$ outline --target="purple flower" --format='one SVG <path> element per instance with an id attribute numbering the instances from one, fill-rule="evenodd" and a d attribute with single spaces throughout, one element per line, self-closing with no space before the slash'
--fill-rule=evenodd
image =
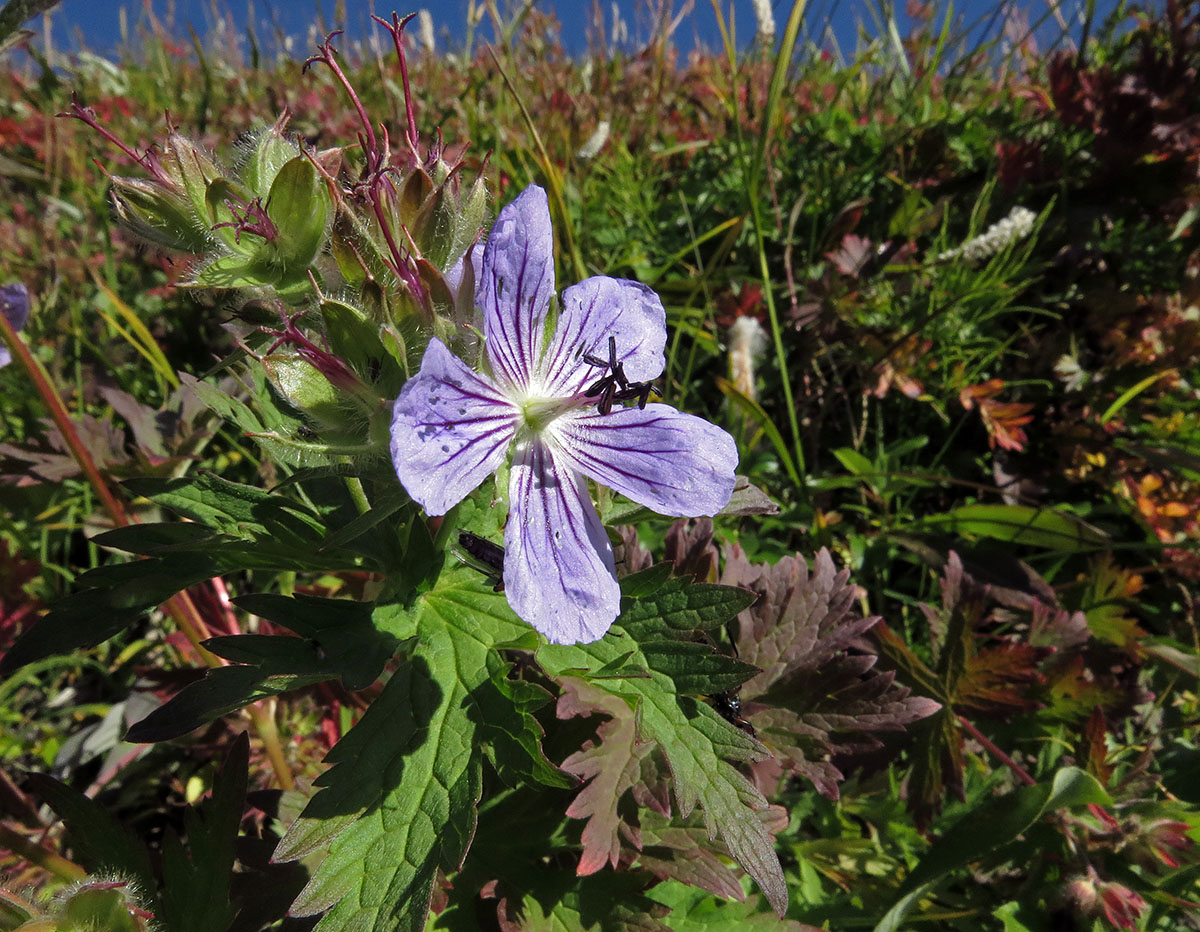
<path id="1" fill-rule="evenodd" d="M 482 315 L 488 373 L 474 373 L 436 338 L 430 342 L 418 374 L 405 385 L 394 405 L 390 447 L 396 472 L 410 495 L 432 515 L 443 515 L 502 465 L 512 447 L 504 577 L 505 593 L 515 612 L 554 643 L 583 643 L 601 638 L 619 613 L 620 599 L 611 544 L 592 504 L 585 479 L 590 478 L 660 513 L 673 516 L 713 515 L 726 505 L 732 492 L 738 451 L 730 435 L 707 422 L 659 403 L 646 404 L 647 385 L 664 369 L 665 313 L 657 294 L 635 282 L 597 276 L 565 289 L 560 306 L 555 298 L 552 231 L 545 191 L 531 186 L 498 215 L 484 251 L 476 292 Z M 639 406 L 619 403 L 637 398 Z"/>
<path id="2" fill-rule="evenodd" d="M 21 330 L 27 321 L 29 312 L 29 298 L 26 286 L 22 283 L 14 283 L 0 286 L 0 314 L 3 314 L 14 332 Z M 0 339 L 0 369 L 8 365 L 12 360 L 11 352 Z"/>

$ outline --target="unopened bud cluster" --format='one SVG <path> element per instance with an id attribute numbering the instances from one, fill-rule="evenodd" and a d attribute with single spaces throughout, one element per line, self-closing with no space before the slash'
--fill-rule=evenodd
<path id="1" fill-rule="evenodd" d="M 139 154 L 101 126 L 91 110 L 75 102 L 69 115 L 81 119 L 137 162 L 146 177 L 111 177 L 116 214 L 133 233 L 156 246 L 195 257 L 183 286 L 220 292 L 225 302 L 260 325 L 245 338 L 245 348 L 260 361 L 274 389 L 325 437 L 347 445 L 386 433 L 385 399 L 394 397 L 434 335 L 469 355 L 477 328 L 474 318 L 474 267 L 469 253 L 486 222 L 487 198 L 482 178 L 465 185 L 459 161 L 446 161 L 440 137 L 422 146 L 416 127 L 403 44 L 404 21 L 393 15 L 391 22 L 375 17 L 393 39 L 404 87 L 407 123 L 399 146 L 392 147 L 386 127 L 371 120 L 340 63 L 330 35 L 306 65 L 326 65 L 361 120 L 358 140 L 344 147 L 312 152 L 286 133 L 286 115 L 242 144 L 240 157 L 226 165 L 172 127 L 163 146 Z M 262 324 L 264 308 L 279 324 Z"/>

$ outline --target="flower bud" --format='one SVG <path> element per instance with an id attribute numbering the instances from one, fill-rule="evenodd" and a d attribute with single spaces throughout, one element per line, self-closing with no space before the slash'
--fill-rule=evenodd
<path id="1" fill-rule="evenodd" d="M 140 932 L 145 929 L 148 914 L 127 902 L 126 884 L 100 882 L 86 884 L 78 889 L 67 899 L 59 927 L 65 929 L 86 929 L 95 932 Z"/>
<path id="2" fill-rule="evenodd" d="M 1097 888 L 1105 918 L 1109 925 L 1118 929 L 1137 930 L 1138 921 L 1147 907 L 1147 902 L 1136 892 L 1122 884 L 1110 881 L 1097 883 Z"/>
<path id="3" fill-rule="evenodd" d="M 287 118 L 282 116 L 274 125 L 258 133 L 250 142 L 249 153 L 241 172 L 242 181 L 256 196 L 267 197 L 275 178 L 286 164 L 301 154 L 299 147 L 282 132 Z"/>
<path id="4" fill-rule="evenodd" d="M 1139 822 L 1134 823 L 1131 851 L 1135 859 L 1146 865 L 1154 865 L 1156 860 L 1173 869 L 1179 868 L 1183 861 L 1193 859 L 1195 852 L 1193 839 L 1189 837 L 1190 825 L 1185 822 L 1162 818 L 1143 823 Z"/>
<path id="5" fill-rule="evenodd" d="M 283 398 L 294 407 L 306 413 L 323 426 L 336 427 L 343 420 L 339 388 L 357 387 L 358 383 L 345 367 L 332 367 L 330 372 L 318 368 L 318 362 L 294 353 L 274 353 L 262 358 L 261 362 L 272 384 Z M 335 385 L 334 379 L 343 384 Z"/>
<path id="6" fill-rule="evenodd" d="M 1076 911 L 1082 916 L 1089 917 L 1097 915 L 1099 910 L 1099 895 L 1093 878 L 1082 876 L 1076 876 L 1067 882 L 1062 889 L 1062 898 Z"/>
<path id="7" fill-rule="evenodd" d="M 201 148 L 177 132 L 171 132 L 159 161 L 167 179 L 188 202 L 192 214 L 206 230 L 218 219 L 210 208 L 209 187 L 214 181 L 224 178 L 225 174 L 218 166 Z"/>
<path id="8" fill-rule="evenodd" d="M 403 361 L 395 356 L 382 340 L 379 325 L 365 311 L 345 301 L 324 297 L 320 304 L 323 330 L 331 352 L 344 361 L 355 371 L 369 380 L 379 395 L 389 397 L 397 395 L 405 380 Z"/>
<path id="9" fill-rule="evenodd" d="M 145 932 L 154 916 L 141 906 L 136 884 L 127 880 L 111 877 L 89 877 L 60 892 L 47 904 L 43 906 L 12 899 L 7 904 L 10 914 L 9 918 L 20 921 L 21 925 L 9 926 L 16 932 L 44 932 L 48 930 L 86 930 L 90 932 Z"/>
<path id="10" fill-rule="evenodd" d="M 417 249 L 416 258 L 425 259 L 443 273 L 448 272 L 477 239 L 486 219 L 487 203 L 486 189 L 481 177 L 464 191 L 461 187 L 458 174 L 443 160 L 439 158 L 426 167 L 415 169 L 393 188 L 387 200 L 388 221 L 393 230 L 404 229 Z"/>
<path id="11" fill-rule="evenodd" d="M 302 279 L 324 246 L 331 206 L 327 190 L 307 158 L 298 155 L 282 166 L 271 183 L 266 210 L 276 234 L 272 241 L 265 242 L 259 254 L 277 274 L 276 281 L 284 284 Z"/>
<path id="12" fill-rule="evenodd" d="M 162 248 L 190 253 L 200 253 L 210 246 L 209 225 L 194 212 L 192 204 L 179 191 L 148 180 L 119 177 L 110 177 L 115 211 L 123 224 L 138 237 Z"/>

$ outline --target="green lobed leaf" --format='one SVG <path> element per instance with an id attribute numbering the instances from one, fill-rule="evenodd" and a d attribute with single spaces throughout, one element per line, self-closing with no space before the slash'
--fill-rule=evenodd
<path id="1" fill-rule="evenodd" d="M 693 583 L 689 580 L 677 578 L 668 581 L 651 594 L 622 605 L 620 625 L 636 639 L 665 627 L 675 632 L 691 632 L 712 630 L 751 605 L 758 598 L 755 593 L 735 587 Z"/>
<path id="2" fill-rule="evenodd" d="M 555 844 L 553 836 L 558 815 L 525 794 L 514 794 L 481 811 L 479 834 L 464 872 L 451 878 L 447 908 L 431 920 L 430 929 L 446 932 L 477 932 L 482 928 L 498 927 L 511 930 L 545 930 L 549 932 L 610 932 L 666 932 L 667 927 L 658 921 L 667 910 L 644 895 L 648 875 L 633 871 L 604 871 L 585 878 L 556 865 L 546 848 Z M 490 884 L 489 898 L 495 902 L 495 918 L 490 922 L 481 921 L 488 904 L 481 902 L 480 890 Z M 538 811 L 519 808 L 520 798 L 532 802 Z"/>
<path id="3" fill-rule="evenodd" d="M 25 631 L 0 661 L 0 670 L 9 671 L 47 656 L 98 644 L 125 629 L 143 614 L 189 586 L 218 576 L 255 570 L 324 572 L 361 569 L 364 562 L 355 552 L 334 548 L 320 549 L 318 532 L 325 526 L 310 512 L 294 508 L 291 499 L 211 477 L 201 477 L 195 484 L 151 479 L 131 483 L 132 487 L 201 520 L 210 520 L 235 532 L 217 535 L 199 523 L 129 525 L 97 535 L 97 543 L 127 552 L 151 555 L 151 559 L 104 565 L 79 576 L 76 592 L 55 604 L 51 612 Z M 347 684 L 374 681 L 379 651 L 393 651 L 394 645 L 378 646 L 374 659 L 354 660 L 349 653 L 358 647 L 331 635 L 322 649 L 346 656 L 330 674 L 348 677 Z M 428 533 L 422 521 L 403 522 L 396 533 L 424 536 L 410 552 L 429 556 L 406 561 L 404 578 L 410 589 L 435 569 L 436 550 L 428 545 Z M 398 547 L 380 547 L 381 557 L 372 561 L 382 570 L 390 569 L 387 560 Z M 382 616 L 370 619 L 375 625 Z"/>
<path id="4" fill-rule="evenodd" d="M 93 540 L 103 546 L 133 554 L 148 555 L 173 549 L 194 549 L 210 546 L 222 539 L 204 525 L 192 522 L 146 522 L 119 527 L 96 536 Z"/>
<path id="5" fill-rule="evenodd" d="M 293 674 L 274 674 L 254 666 L 235 665 L 220 667 L 207 671 L 203 678 L 186 686 L 167 702 L 130 727 L 126 741 L 148 743 L 169 740 L 179 737 L 220 717 L 261 699 L 332 678 L 334 674 L 316 671 Z"/>
<path id="6" fill-rule="evenodd" d="M 313 640 L 279 635 L 246 634 L 208 638 L 201 644 L 214 654 L 235 664 L 256 666 L 269 669 L 274 672 L 293 674 L 301 672 L 310 673 L 315 671 L 325 658 L 323 652 Z"/>
<path id="7" fill-rule="evenodd" d="M 327 599 L 304 595 L 290 597 L 274 594 L 251 594 L 234 600 L 239 608 L 289 629 L 309 641 L 323 670 L 341 678 L 348 690 L 364 689 L 376 680 L 402 640 L 416 633 L 411 617 L 394 605 L 376 605 L 342 599 Z M 237 650 L 249 635 L 210 640 L 214 652 L 233 660 L 240 659 L 223 652 L 228 649 Z M 279 672 L 302 672 L 299 668 Z"/>
<path id="8" fill-rule="evenodd" d="M 522 638 L 528 629 L 512 615 L 503 597 L 487 589 L 464 567 L 449 567 L 433 589 L 419 595 L 411 610 L 416 630 L 412 656 L 393 675 L 361 720 L 327 756 L 331 767 L 317 782 L 321 788 L 278 846 L 275 860 L 292 860 L 328 846 L 328 853 L 292 908 L 292 915 L 309 916 L 328 910 L 317 925 L 319 932 L 348 929 L 393 932 L 424 929 L 437 868 L 451 872 L 461 865 L 475 828 L 475 806 L 481 791 L 482 742 L 490 736 L 486 713 L 475 701 L 490 677 L 487 657 L 495 645 Z"/>
<path id="9" fill-rule="evenodd" d="M 598 928 L 615 932 L 668 932 L 669 927 L 659 921 L 666 910 L 641 894 L 643 883 L 640 877 L 626 873 L 606 872 L 581 880 L 568 871 L 544 870 L 532 877 L 533 883 L 521 891 L 507 907 L 507 927 L 520 932 L 589 932 Z"/>
<path id="10" fill-rule="evenodd" d="M 686 817 L 699 803 L 711 838 L 719 834 L 735 860 L 758 882 L 772 906 L 781 916 L 787 907 L 787 891 L 770 834 L 755 814 L 769 807 L 765 797 L 727 760 L 754 761 L 768 756 L 765 748 L 719 717 L 709 706 L 678 694 L 675 683 L 667 674 L 651 669 L 648 676 L 633 678 L 615 677 L 590 681 L 632 702 L 639 716 L 639 735 L 643 740 L 656 742 L 669 762 L 674 779 L 674 790 L 681 816 Z M 643 605 L 639 601 L 625 606 L 618 624 L 622 629 L 627 613 L 637 614 L 639 630 L 654 631 L 656 610 L 658 629 L 672 628 L 684 618 L 699 619 L 710 627 L 726 619 L 716 616 L 715 606 L 749 605 L 745 593 L 726 587 L 687 585 L 701 591 L 694 601 L 670 581 Z M 623 638 L 611 636 L 589 645 L 544 645 L 536 656 L 548 675 L 556 678 L 576 671 L 601 669 L 629 650 L 638 641 L 627 629 Z M 712 616 L 697 612 L 693 602 L 715 609 Z M 636 648 L 633 657 L 649 669 L 650 661 Z M 738 595 L 736 600 L 725 601 L 725 595 L 704 590 L 721 590 Z"/>
<path id="11" fill-rule="evenodd" d="M 330 570 L 336 561 L 295 556 L 291 550 L 232 542 L 217 550 L 208 545 L 202 552 L 176 551 L 159 558 L 104 565 L 81 575 L 76 581 L 77 591 L 60 601 L 21 636 L 0 661 L 0 672 L 9 672 L 41 658 L 96 645 L 125 629 L 144 613 L 189 586 L 219 575 L 255 568 Z M 127 537 L 135 532 L 132 527 L 121 530 Z"/>
<path id="12" fill-rule="evenodd" d="M 675 824 L 669 817 L 652 810 L 644 809 L 639 812 L 640 847 L 635 866 L 651 872 L 661 880 L 674 880 L 708 891 L 722 898 L 741 902 L 746 899 L 741 876 L 726 864 L 724 852 L 712 843 L 702 825 L 693 824 L 695 820 L 683 825 Z M 779 921 L 772 915 L 763 917 Z M 782 821 L 785 827 L 787 819 L 784 814 Z"/>
<path id="13" fill-rule="evenodd" d="M 113 593 L 100 590 L 85 590 L 77 592 L 58 602 L 53 609 L 21 634 L 0 660 L 0 675 L 7 676 L 19 668 L 47 657 L 69 652 L 78 648 L 94 646 L 119 633 L 134 623 L 155 602 L 118 605 Z"/>
<path id="14" fill-rule="evenodd" d="M 157 918 L 170 932 L 226 932 L 236 912 L 230 900 L 230 885 L 235 858 L 235 844 L 243 812 L 248 776 L 249 740 L 243 732 L 234 742 L 214 782 L 211 797 L 185 812 L 186 850 L 177 837 L 168 834 L 163 846 L 163 868 L 162 909 Z"/>
<path id="15" fill-rule="evenodd" d="M 500 790 L 481 805 L 477 833 L 470 856 L 460 873 L 450 876 L 445 894 L 446 908 L 430 921 L 430 928 L 452 932 L 472 932 L 497 926 L 508 929 L 641 930 L 645 932 L 663 932 L 664 927 L 655 920 L 665 911 L 641 894 L 651 879 L 643 871 L 603 871 L 582 877 L 568 865 L 573 846 L 563 832 L 560 807 L 547 804 L 547 796 L 520 790 Z M 495 902 L 495 920 L 485 915 L 491 910 L 487 900 Z"/>
<path id="16" fill-rule="evenodd" d="M 256 367 L 249 370 L 245 378 L 252 384 L 252 405 L 234 397 L 216 386 L 208 384 L 186 373 L 179 373 L 180 383 L 218 415 L 236 425 L 258 443 L 276 461 L 292 466 L 313 467 L 327 465 L 330 461 L 330 447 L 322 442 L 304 439 L 302 429 L 308 427 L 300 419 L 279 410 L 265 384 L 265 376 L 260 368 Z"/>
<path id="17" fill-rule="evenodd" d="M 656 564 L 622 579 L 620 583 L 623 597 L 628 598 L 644 598 L 658 591 L 671 578 L 672 567 L 670 563 L 663 562 Z"/>
<path id="18" fill-rule="evenodd" d="M 493 650 L 486 654 L 488 679 L 472 698 L 476 707 L 484 716 L 482 733 L 491 763 L 501 778 L 512 787 L 521 786 L 525 780 L 556 788 L 565 788 L 572 785 L 572 781 L 546 758 L 541 748 L 542 730 L 533 714 L 535 710 L 550 701 L 549 693 L 537 685 L 507 677 L 512 665 L 505 661 Z"/>
<path id="19" fill-rule="evenodd" d="M 50 807 L 65 824 L 74 859 L 91 873 L 113 872 L 136 881 L 141 895 L 151 896 L 158 886 L 149 855 L 144 845 L 139 841 L 101 805 L 78 791 L 48 775 L 32 772 L 26 774 L 27 783 L 35 796 Z"/>
<path id="20" fill-rule="evenodd" d="M 183 479 L 140 478 L 128 480 L 123 484 L 132 494 L 143 496 L 194 521 L 231 535 L 247 537 L 271 537 L 294 543 L 309 545 L 318 540 L 325 527 L 320 519 L 295 500 L 249 485 L 234 482 L 211 473 L 201 472 Z"/>
<path id="21" fill-rule="evenodd" d="M 134 553 L 144 552 L 152 558 L 146 560 L 102 565 L 81 575 L 77 580 L 78 587 L 96 589 L 114 589 L 120 587 L 126 590 L 115 602 L 120 605 L 154 605 L 181 589 L 213 576 L 255 569 L 324 572 L 361 569 L 361 563 L 355 554 L 344 551 L 318 551 L 312 542 L 304 546 L 271 536 L 254 539 L 217 534 L 197 538 L 192 542 L 161 546 L 155 545 L 155 535 L 147 535 L 144 543 L 139 530 L 144 525 L 132 525 L 97 535 L 95 540 L 104 545 Z M 149 587 L 144 593 L 138 586 Z M 176 577 L 187 581 L 176 583 Z"/>
<path id="22" fill-rule="evenodd" d="M 673 680 L 677 692 L 686 695 L 713 695 L 734 689 L 752 678 L 760 672 L 758 667 L 717 652 L 710 644 L 696 641 L 664 640 L 651 641 L 647 639 L 641 644 L 641 653 L 650 669 L 667 674 Z"/>

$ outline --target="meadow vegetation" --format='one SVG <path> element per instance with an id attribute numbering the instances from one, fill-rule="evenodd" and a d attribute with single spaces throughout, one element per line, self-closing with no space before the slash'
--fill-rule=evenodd
<path id="1" fill-rule="evenodd" d="M 1150 9 L 1127 7 L 1045 44 L 1050 11 L 1007 2 L 987 28 L 970 31 L 946 7 L 914 4 L 909 35 L 881 16 L 853 50 L 831 47 L 798 4 L 780 13 L 778 35 L 741 45 L 721 3 L 687 14 L 719 19 L 726 47 L 683 54 L 669 14 L 637 45 L 594 38 L 588 56 L 568 56 L 551 15 L 484 4 L 465 47 L 425 49 L 397 19 L 380 20 L 377 41 L 324 40 L 289 55 L 255 34 L 185 37 L 145 19 L 116 56 L 63 52 L 37 38 L 0 58 L 0 308 L 5 315 L 0 389 L 0 928 L 235 932 L 362 929 L 906 929 L 1005 930 L 1200 929 L 1200 605 L 1200 3 L 1169 0 Z M 721 515 L 677 522 L 599 488 L 598 511 L 615 546 L 623 614 L 595 644 L 548 644 L 511 612 L 494 576 L 460 547 L 461 533 L 502 541 L 504 484 L 488 483 L 445 518 L 429 518 L 405 495 L 387 454 L 390 407 L 436 333 L 471 361 L 481 352 L 462 256 L 529 184 L 547 191 L 559 287 L 600 274 L 639 281 L 661 295 L 668 321 L 662 400 L 723 427 L 737 440 L 739 485 Z"/>

